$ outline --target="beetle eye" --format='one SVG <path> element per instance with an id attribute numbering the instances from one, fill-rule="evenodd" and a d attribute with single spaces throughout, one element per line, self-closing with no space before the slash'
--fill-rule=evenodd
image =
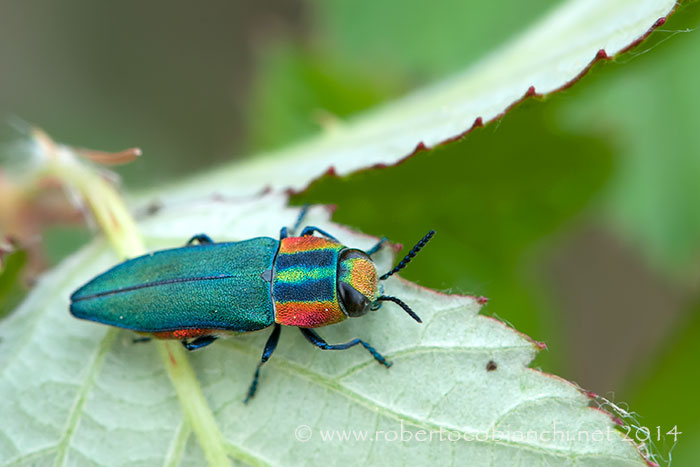
<path id="1" fill-rule="evenodd" d="M 351 317 L 358 317 L 366 314 L 369 310 L 370 303 L 368 299 L 349 284 L 345 282 L 339 282 L 338 287 L 339 296 L 347 314 Z"/>

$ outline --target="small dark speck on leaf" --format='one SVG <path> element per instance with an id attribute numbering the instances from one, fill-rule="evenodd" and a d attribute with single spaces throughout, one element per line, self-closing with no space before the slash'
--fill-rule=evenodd
<path id="1" fill-rule="evenodd" d="M 486 370 L 489 371 L 493 371 L 497 369 L 497 364 L 492 360 L 491 360 L 487 363 L 486 368 Z"/>
<path id="2" fill-rule="evenodd" d="M 152 216 L 158 213 L 163 207 L 161 203 L 156 201 L 154 201 L 149 204 L 146 209 L 146 215 L 148 216 Z"/>

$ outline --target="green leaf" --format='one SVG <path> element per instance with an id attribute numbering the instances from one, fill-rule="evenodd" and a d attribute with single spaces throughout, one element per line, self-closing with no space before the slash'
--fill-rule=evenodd
<path id="1" fill-rule="evenodd" d="M 388 96 L 396 95 L 397 90 L 405 88 L 395 76 L 383 69 L 380 78 L 366 70 L 354 67 L 343 60 L 338 60 L 331 54 L 309 51 L 285 43 L 268 49 L 263 55 L 254 87 L 250 113 L 255 116 L 250 123 L 251 146 L 256 150 L 271 149 L 318 132 L 321 126 L 329 127 L 342 123 L 340 119 L 376 105 Z"/>
<path id="2" fill-rule="evenodd" d="M 216 191 L 223 195 L 248 195 L 261 192 L 261 180 L 270 188 L 301 190 L 311 181 L 332 168 L 335 173 L 342 175 L 367 167 L 396 164 L 421 147 L 432 147 L 458 137 L 474 126 L 498 118 L 517 101 L 533 93 L 546 94 L 572 84 L 597 58 L 614 55 L 640 40 L 669 13 L 675 4 L 675 0 L 594 0 L 572 0 L 558 8 L 518 38 L 463 72 L 342 124 L 334 125 L 317 137 L 292 147 L 225 167 L 176 185 L 177 199 L 186 199 Z"/>
<path id="3" fill-rule="evenodd" d="M 496 320 L 478 315 L 479 304 L 473 297 L 443 295 L 395 278 L 386 282 L 387 292 L 402 298 L 420 314 L 425 324 L 419 325 L 390 303 L 369 316 L 320 330 L 328 342 L 342 342 L 357 336 L 369 341 L 395 364 L 387 371 L 360 348 L 339 352 L 323 352 L 309 345 L 296 330 L 286 328 L 275 355 L 264 368 L 258 395 L 247 407 L 242 400 L 268 333 L 238 336 L 191 355 L 192 362 L 223 435 L 229 456 L 246 463 L 325 465 L 330 458 L 339 463 L 409 464 L 421 460 L 443 465 L 469 459 L 470 464 L 509 465 L 517 461 L 527 465 L 578 463 L 582 465 L 645 465 L 636 447 L 620 433 L 606 413 L 589 408 L 590 398 L 573 384 L 526 367 L 538 351 L 534 342 Z M 67 311 L 69 292 L 116 261 L 104 242 L 96 242 L 43 278 L 22 307 L 0 329 L 0 409 L 4 420 L 0 430 L 0 457 L 9 465 L 43 464 L 55 461 L 64 464 L 122 464 L 185 463 L 201 465 L 204 460 L 181 413 L 177 400 L 153 344 L 132 344 L 129 331 L 110 332 L 102 325 L 74 320 Z M 200 200 L 168 207 L 140 223 L 152 249 L 182 244 L 182 233 L 195 225 L 217 240 L 235 240 L 261 235 L 275 236 L 281 224 L 292 224 L 298 210 L 285 207 L 285 196 L 270 195 L 245 201 Z M 375 240 L 329 223 L 326 209 L 313 208 L 307 222 L 333 232 L 346 244 L 367 249 Z M 376 437 L 374 442 L 322 440 L 335 432 Z M 433 441 L 398 443 L 392 438 L 417 434 L 433 432 Z M 447 431 L 485 438 L 480 441 L 447 441 Z M 379 256 L 380 271 L 391 266 L 388 250 Z M 590 440 L 570 441 L 566 433 Z M 309 441 L 298 441 L 297 437 L 312 433 Z M 421 256 L 410 267 L 420 268 Z M 553 432 L 563 433 L 548 441 Z"/>
<path id="4" fill-rule="evenodd" d="M 501 120 L 475 130 L 462 140 L 423 152 L 390 170 L 367 170 L 345 177 L 323 177 L 293 199 L 294 203 L 338 204 L 335 221 L 394 239 L 406 239 L 403 243 L 410 247 L 409 240 L 417 238 L 430 228 L 438 232 L 438 239 L 430 246 L 435 253 L 423 259 L 423 267 L 407 270 L 404 277 L 429 287 L 486 296 L 492 299 L 485 311 L 506 320 L 519 330 L 538 340 L 545 340 L 552 351 L 540 355 L 537 362 L 549 371 L 562 368 L 561 362 L 567 359 L 567 343 L 563 333 L 558 330 L 564 320 L 559 310 L 549 309 L 545 300 L 536 301 L 549 290 L 536 280 L 542 259 L 548 252 L 541 250 L 552 243 L 551 239 L 578 218 L 609 180 L 615 165 L 612 148 L 594 136 L 581 132 L 581 128 L 565 131 L 549 113 L 550 106 L 561 96 L 554 96 L 546 102 L 529 101 L 512 110 Z M 421 181 L 418 190 L 412 181 Z"/>
<path id="5" fill-rule="evenodd" d="M 517 34 L 550 10 L 566 2 L 559 0 L 530 0 L 526 2 L 515 0 L 501 0 L 497 5 L 487 2 L 467 2 L 460 0 L 443 0 L 439 6 L 418 0 L 386 0 L 380 3 L 369 0 L 338 0 L 331 2 L 317 0 L 312 2 L 315 12 L 317 34 L 326 41 L 321 46 L 329 48 L 349 62 L 364 64 L 369 68 L 398 69 L 404 70 L 411 75 L 435 78 L 459 71 L 465 64 L 472 63 Z"/>
<path id="6" fill-rule="evenodd" d="M 461 0 L 444 0 L 438 8 L 421 0 L 355 1 L 310 1 L 310 38 L 284 37 L 263 53 L 256 75 L 251 103 L 251 145 L 253 150 L 270 149 L 318 133 L 320 129 L 338 123 L 342 119 L 385 101 L 399 97 L 411 89 L 458 71 L 486 54 L 493 48 L 522 32 L 525 27 L 561 1 L 543 0 L 501 0 L 497 9 L 488 3 L 465 2 Z"/>
<path id="7" fill-rule="evenodd" d="M 27 261 L 27 252 L 24 250 L 18 250 L 10 253 L 6 253 L 0 250 L 0 319 L 6 315 L 19 303 L 26 292 L 24 285 L 22 283 L 22 273 Z"/>
<path id="8" fill-rule="evenodd" d="M 700 245 L 697 240 L 700 235 L 700 185 L 696 182 L 700 177 L 700 135 L 696 130 L 696 122 L 700 121 L 700 88 L 691 84 L 700 73 L 700 62 L 688 59 L 700 46 L 697 28 L 700 23 L 700 5 L 696 2 L 681 8 L 643 48 L 627 55 L 615 70 L 605 69 L 571 91 L 571 104 L 557 105 L 557 117 L 566 127 L 577 128 L 595 121 L 603 128 L 610 129 L 608 137 L 620 155 L 621 164 L 619 174 L 610 188 L 606 202 L 610 220 L 634 244 L 641 246 L 653 265 L 661 268 L 673 278 L 684 282 L 695 281 Z"/>

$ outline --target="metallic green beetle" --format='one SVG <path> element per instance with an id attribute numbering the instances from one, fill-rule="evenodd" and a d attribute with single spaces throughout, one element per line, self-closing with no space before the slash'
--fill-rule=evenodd
<path id="1" fill-rule="evenodd" d="M 380 307 L 382 301 L 393 301 L 420 323 L 420 318 L 400 299 L 382 294 L 380 282 L 405 267 L 435 233 L 430 231 L 395 268 L 380 277 L 370 256 L 378 251 L 385 239 L 366 251 L 346 247 L 331 235 L 316 227 L 308 226 L 297 236 L 289 236 L 286 227 L 282 228 L 279 241 L 268 237 L 260 237 L 238 242 L 215 243 L 205 234 L 196 235 L 183 247 L 159 251 L 123 262 L 88 282 L 72 294 L 70 311 L 75 317 L 131 330 L 161 339 L 179 339 L 188 350 L 195 350 L 211 344 L 220 336 L 256 331 L 271 326 L 275 326 L 266 344 L 245 401 L 254 396 L 261 366 L 269 359 L 277 345 L 282 325 L 298 327 L 308 341 L 323 350 L 340 350 L 362 344 L 379 363 L 389 367 L 390 363 L 369 344 L 357 338 L 343 344 L 333 345 L 326 343 L 312 328 L 338 323 L 349 317 L 357 317 Z M 299 227 L 305 212 L 304 208 L 295 228 Z M 149 340 L 146 336 L 135 341 Z"/>

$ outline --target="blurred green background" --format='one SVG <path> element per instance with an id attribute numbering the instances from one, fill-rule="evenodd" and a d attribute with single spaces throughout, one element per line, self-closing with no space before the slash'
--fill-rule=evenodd
<path id="1" fill-rule="evenodd" d="M 476 130 L 461 140 L 424 153 L 395 168 L 320 180 L 292 201 L 338 204 L 335 220 L 410 245 L 431 227 L 439 232 L 429 250 L 405 276 L 431 288 L 490 297 L 484 313 L 495 315 L 548 346 L 533 364 L 560 375 L 637 412 L 639 423 L 662 435 L 656 446 L 665 459 L 674 442 L 664 434 L 675 426 L 682 432 L 673 451 L 673 466 L 700 466 L 700 407 L 695 403 L 700 353 L 700 83 L 700 7 L 685 1 L 665 25 L 640 46 L 613 61 L 600 63 L 574 87 L 541 100 L 529 99 L 498 122 Z M 140 146 L 146 156 L 119 170 L 127 189 L 150 188 L 201 169 L 315 134 L 328 115 L 344 118 L 464 68 L 509 38 L 515 36 L 560 2 L 543 0 L 487 2 L 446 1 L 438 6 L 416 0 L 373 2 L 368 0 L 237 2 L 90 2 L 86 0 L 9 2 L 0 0 L 0 118 L 18 117 L 41 126 L 60 142 L 106 150 Z M 53 225 L 42 233 L 45 261 L 52 265 L 91 237 L 79 226 Z M 17 301 L 18 273 L 26 258 L 18 253 L 0 277 L 0 307 Z"/>

